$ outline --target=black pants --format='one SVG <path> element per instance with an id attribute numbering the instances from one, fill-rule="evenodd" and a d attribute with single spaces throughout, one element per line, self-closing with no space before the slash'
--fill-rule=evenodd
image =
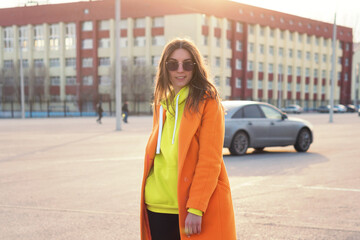
<path id="1" fill-rule="evenodd" d="M 152 240 L 180 240 L 179 222 L 177 214 L 167 214 L 151 212 L 152 211 L 147 210 L 150 227 L 151 234 L 152 238 Z"/>

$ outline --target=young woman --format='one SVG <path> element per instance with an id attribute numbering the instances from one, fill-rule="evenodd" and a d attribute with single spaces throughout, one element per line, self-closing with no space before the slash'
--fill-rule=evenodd
<path id="1" fill-rule="evenodd" d="M 216 88 L 209 80 L 209 75 L 199 51 L 191 41 L 183 39 L 175 39 L 166 45 L 162 54 L 157 75 L 154 97 L 154 109 L 153 128 L 146 149 L 141 199 L 141 240 L 175 240 L 179 239 L 228 240 L 236 240 L 236 234 L 233 207 L 228 178 L 222 156 L 222 150 L 224 138 L 224 114 Z"/>

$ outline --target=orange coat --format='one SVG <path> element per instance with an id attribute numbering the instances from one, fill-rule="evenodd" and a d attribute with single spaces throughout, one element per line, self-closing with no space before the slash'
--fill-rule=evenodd
<path id="1" fill-rule="evenodd" d="M 184 113 L 182 117 L 179 133 L 178 176 L 178 194 L 179 220 L 181 239 L 188 239 L 184 232 L 187 209 L 192 208 L 203 211 L 201 234 L 197 235 L 192 235 L 190 239 L 207 240 L 236 240 L 236 235 L 234 214 L 230 189 L 228 178 L 222 156 L 222 152 L 224 137 L 224 113 L 220 103 L 212 99 L 208 99 L 199 105 L 199 114 Z M 145 182 L 154 162 L 159 126 L 158 117 L 154 113 L 153 128 L 146 147 L 143 179 L 141 193 L 141 211 L 140 216 L 141 240 L 151 240 L 150 230 L 144 198 Z M 159 113 L 159 106 L 157 106 L 157 113 Z"/>

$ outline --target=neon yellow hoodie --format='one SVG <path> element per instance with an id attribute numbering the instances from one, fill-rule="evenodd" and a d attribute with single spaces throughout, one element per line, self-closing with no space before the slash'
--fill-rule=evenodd
<path id="1" fill-rule="evenodd" d="M 154 160 L 154 164 L 147 178 L 145 188 L 145 201 L 148 210 L 159 213 L 178 214 L 177 188 L 178 172 L 178 136 L 181 120 L 185 106 L 186 100 L 190 89 L 186 86 L 180 90 L 168 110 L 165 102 L 161 103 L 162 107 L 166 109 L 166 119 L 162 128 L 159 129 L 159 134 L 157 152 Z M 198 215 L 202 215 L 201 211 L 194 209 L 190 209 L 187 211 Z M 160 113 L 159 119 L 162 119 L 162 109 L 160 109 Z"/>

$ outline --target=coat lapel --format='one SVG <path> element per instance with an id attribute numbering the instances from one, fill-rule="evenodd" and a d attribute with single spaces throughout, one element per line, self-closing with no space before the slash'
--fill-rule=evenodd
<path id="1" fill-rule="evenodd" d="M 195 113 L 197 114 L 187 112 L 186 114 L 184 113 L 182 117 L 181 122 L 179 134 L 179 140 L 178 161 L 178 176 L 180 176 L 190 144 L 200 124 L 201 118 L 201 114 Z M 200 112 L 202 111 L 200 105 L 199 107 Z"/>

